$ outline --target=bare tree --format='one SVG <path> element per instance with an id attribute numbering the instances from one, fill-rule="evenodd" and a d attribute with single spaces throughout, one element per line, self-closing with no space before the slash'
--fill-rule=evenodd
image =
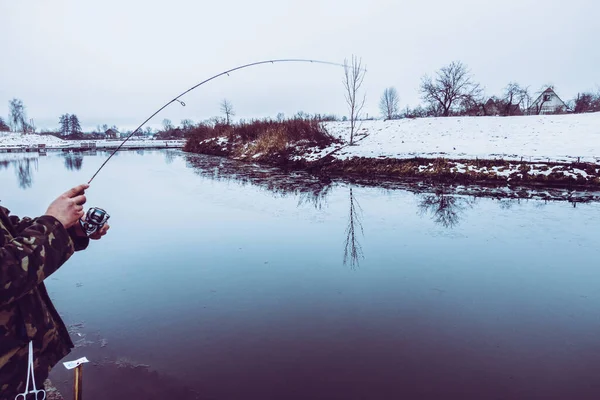
<path id="1" fill-rule="evenodd" d="M 172 126 L 172 121 L 169 119 L 163 119 L 162 123 L 163 125 L 163 130 L 166 132 L 168 132 L 174 129 L 173 124 Z"/>
<path id="2" fill-rule="evenodd" d="M 529 91 L 527 87 L 522 87 L 518 84 L 514 82 L 510 82 L 504 90 L 504 94 L 503 99 L 504 106 L 503 115 L 508 116 L 513 115 L 519 107 L 529 108 L 530 98 Z"/>
<path id="3" fill-rule="evenodd" d="M 345 97 L 349 110 L 349 118 L 351 127 L 350 136 L 350 145 L 353 144 L 356 122 L 359 119 L 366 100 L 366 95 L 363 95 L 361 101 L 359 93 L 361 87 L 367 70 L 362 65 L 362 60 L 353 55 L 349 65 L 348 60 L 344 60 L 344 77 Z"/>
<path id="4" fill-rule="evenodd" d="M 25 107 L 21 99 L 12 98 L 9 102 L 9 124 L 14 132 L 17 132 L 20 127 L 22 131 L 25 131 L 26 123 L 26 118 Z"/>
<path id="5" fill-rule="evenodd" d="M 399 97 L 397 91 L 394 87 L 390 87 L 385 89 L 380 99 L 379 107 L 381 112 L 385 119 L 391 119 L 395 118 L 398 114 L 399 110 Z"/>
<path id="6" fill-rule="evenodd" d="M 235 116 L 235 113 L 233 109 L 233 105 L 226 99 L 224 99 L 221 104 L 220 109 L 225 115 L 226 117 L 226 124 L 230 126 L 231 118 L 231 117 Z"/>
<path id="7" fill-rule="evenodd" d="M 191 130 L 193 127 L 194 126 L 194 122 L 190 119 L 183 119 L 181 122 L 182 129 L 185 131 Z"/>
<path id="8" fill-rule="evenodd" d="M 481 97 L 482 90 L 478 84 L 473 82 L 471 74 L 466 65 L 459 61 L 455 61 L 437 71 L 435 80 L 428 76 L 424 76 L 421 81 L 420 91 L 423 99 L 432 107 L 436 109 L 438 114 L 444 116 L 449 116 L 455 108 L 466 102 L 471 103 L 476 99 Z"/>

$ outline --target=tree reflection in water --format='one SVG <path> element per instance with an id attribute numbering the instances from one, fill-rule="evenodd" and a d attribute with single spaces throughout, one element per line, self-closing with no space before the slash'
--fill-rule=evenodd
<path id="1" fill-rule="evenodd" d="M 64 160 L 65 166 L 68 170 L 80 170 L 82 167 L 83 163 L 83 159 L 84 157 L 82 153 L 67 153 Z"/>
<path id="2" fill-rule="evenodd" d="M 422 194 L 418 203 L 419 213 L 421 216 L 426 215 L 431 215 L 433 221 L 437 224 L 439 224 L 446 228 L 453 228 L 459 224 L 463 213 L 467 209 L 472 208 L 476 202 L 476 198 L 471 198 L 447 194 L 444 188 L 438 188 L 434 194 Z"/>
<path id="3" fill-rule="evenodd" d="M 362 210 L 356 199 L 354 198 L 352 186 L 349 191 L 349 213 L 348 224 L 346 230 L 346 235 L 343 261 L 344 265 L 350 264 L 351 269 L 356 269 L 359 265 L 360 259 L 364 259 L 363 249 L 358 240 L 359 234 L 364 236 L 364 232 L 361 220 L 362 214 Z"/>
<path id="4" fill-rule="evenodd" d="M 320 210 L 326 203 L 326 199 L 332 188 L 332 179 L 324 177 L 319 177 L 295 171 L 285 171 L 284 169 L 242 162 L 215 156 L 199 156 L 191 154 L 185 156 L 187 165 L 192 168 L 196 174 L 216 181 L 234 181 L 239 184 L 256 186 L 268 191 L 277 196 L 298 196 L 298 206 L 309 204 Z"/>
<path id="5" fill-rule="evenodd" d="M 31 187 L 33 182 L 32 175 L 32 166 L 35 166 L 36 170 L 38 166 L 38 158 L 25 158 L 23 159 L 15 160 L 15 169 L 19 183 L 19 187 L 22 189 L 27 189 Z"/>
<path id="6" fill-rule="evenodd" d="M 7 160 L 0 161 L 0 169 L 8 169 L 11 165 L 13 166 L 18 180 L 19 186 L 22 189 L 27 189 L 31 187 L 33 183 L 33 169 L 38 170 L 38 158 L 36 157 L 27 156 L 22 158 Z"/>

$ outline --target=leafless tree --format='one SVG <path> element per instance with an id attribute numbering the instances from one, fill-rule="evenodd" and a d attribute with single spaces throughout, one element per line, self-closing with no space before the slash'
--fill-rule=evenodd
<path id="1" fill-rule="evenodd" d="M 394 87 L 390 87 L 385 89 L 380 99 L 379 107 L 381 112 L 385 119 L 391 119 L 395 118 L 398 114 L 399 110 L 399 97 L 397 91 Z"/>
<path id="2" fill-rule="evenodd" d="M 529 93 L 529 89 L 526 87 L 522 87 L 518 84 L 514 82 L 510 82 L 504 90 L 504 95 L 503 99 L 504 105 L 504 115 L 509 116 L 514 114 L 516 108 L 521 107 L 525 108 L 525 109 L 529 108 L 531 99 Z"/>
<path id="3" fill-rule="evenodd" d="M 163 119 L 162 123 L 163 125 L 163 130 L 166 132 L 173 130 L 174 128 L 170 119 Z"/>
<path id="4" fill-rule="evenodd" d="M 9 102 L 9 124 L 14 132 L 17 132 L 20 127 L 22 131 L 25 131 L 26 125 L 26 118 L 25 107 L 21 99 L 12 98 Z"/>
<path id="5" fill-rule="evenodd" d="M 347 59 L 344 60 L 344 77 L 345 97 L 349 110 L 349 118 L 351 127 L 350 136 L 350 145 L 353 144 L 356 122 L 359 119 L 366 100 L 366 95 L 363 95 L 361 100 L 359 92 L 363 83 L 366 72 L 366 70 L 362 65 L 362 60 L 353 55 L 349 64 Z"/>
<path id="6" fill-rule="evenodd" d="M 221 104 L 220 107 L 221 112 L 225 114 L 226 118 L 226 124 L 230 126 L 231 118 L 231 117 L 235 116 L 235 111 L 234 113 L 233 105 L 226 99 L 224 99 Z"/>
<path id="7" fill-rule="evenodd" d="M 361 210 L 360 206 L 354 198 L 352 188 L 350 188 L 350 207 L 348 225 L 346 229 L 346 234 L 344 254 L 343 262 L 346 266 L 349 258 L 351 268 L 354 269 L 359 266 L 359 259 L 364 257 L 361 245 L 358 241 L 358 235 L 359 233 L 364 235 L 363 227 L 360 218 L 360 214 Z"/>
<path id="8" fill-rule="evenodd" d="M 194 122 L 190 119 L 183 119 L 181 122 L 181 126 L 184 131 L 187 131 L 193 128 L 194 124 Z"/>
<path id="9" fill-rule="evenodd" d="M 478 83 L 473 82 L 471 74 L 466 65 L 459 61 L 455 61 L 437 71 L 435 78 L 424 76 L 421 81 L 420 91 L 423 99 L 432 107 L 438 110 L 439 115 L 445 116 L 449 116 L 454 109 L 462 104 L 460 103 L 466 101 L 470 102 L 481 97 L 482 90 Z"/>

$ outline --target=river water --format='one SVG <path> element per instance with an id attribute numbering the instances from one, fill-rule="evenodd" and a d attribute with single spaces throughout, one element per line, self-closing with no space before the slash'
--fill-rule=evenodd
<path id="1" fill-rule="evenodd" d="M 78 346 L 65 360 L 86 356 L 92 361 L 84 367 L 85 399 L 157 398 L 248 399 L 597 399 L 600 395 L 597 373 L 600 366 L 600 204 L 499 199 L 385 188 L 334 181 L 211 157 L 166 150 L 118 153 L 98 176 L 88 191 L 88 205 L 105 208 L 111 216 L 109 235 L 75 256 L 46 281 L 50 293 Z M 56 196 L 72 186 L 86 181 L 109 154 L 0 154 L 1 204 L 17 215 L 40 215 Z M 72 374 L 59 364 L 50 376 L 66 397 L 71 396 Z"/>

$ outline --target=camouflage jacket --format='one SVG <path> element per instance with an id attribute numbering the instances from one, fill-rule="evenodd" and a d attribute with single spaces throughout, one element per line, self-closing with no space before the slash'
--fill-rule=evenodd
<path id="1" fill-rule="evenodd" d="M 36 385 L 39 389 L 52 367 L 62 358 L 68 354 L 73 345 L 65 326 L 49 297 L 43 281 L 60 267 L 77 250 L 87 248 L 88 238 L 76 238 L 74 232 L 66 230 L 58 220 L 50 216 L 44 216 L 33 219 L 10 216 L 7 209 L 0 206 L 0 399 L 8 398 L 13 399 L 17 392 L 21 393 L 25 387 L 29 341 L 33 341 Z"/>

